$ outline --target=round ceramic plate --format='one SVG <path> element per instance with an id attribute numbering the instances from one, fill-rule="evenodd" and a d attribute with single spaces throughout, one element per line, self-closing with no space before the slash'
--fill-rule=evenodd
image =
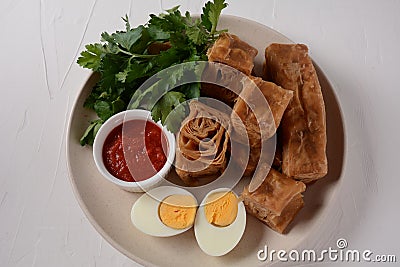
<path id="1" fill-rule="evenodd" d="M 303 246 L 306 241 L 309 245 L 311 239 L 324 238 L 320 235 L 315 237 L 317 232 L 321 233 L 332 220 L 331 216 L 336 208 L 335 201 L 335 194 L 341 190 L 340 182 L 344 155 L 344 133 L 340 109 L 332 87 L 323 73 L 316 64 L 326 106 L 328 146 L 327 150 L 329 169 L 328 175 L 316 183 L 308 187 L 304 195 L 305 206 L 290 225 L 288 233 L 284 235 L 279 234 L 273 231 L 256 219 L 248 215 L 245 233 L 236 248 L 226 255 L 221 257 L 211 257 L 203 253 L 196 242 L 193 229 L 177 236 L 165 238 L 157 238 L 145 235 L 132 225 L 130 219 L 130 213 L 132 205 L 141 194 L 125 192 L 104 179 L 97 170 L 92 155 L 92 148 L 88 146 L 82 147 L 79 143 L 79 139 L 87 126 L 90 119 L 94 118 L 94 114 L 83 107 L 84 101 L 96 81 L 95 75 L 91 76 L 83 87 L 76 101 L 71 114 L 67 138 L 67 156 L 70 175 L 75 194 L 83 211 L 99 233 L 114 247 L 135 261 L 147 266 L 186 266 L 190 262 L 190 266 L 254 266 L 267 264 L 257 259 L 257 252 L 267 246 L 271 249 L 277 250 L 282 249 L 288 250 Z M 231 32 L 258 49 L 259 53 L 256 58 L 255 71 L 257 75 L 261 73 L 264 54 L 264 49 L 272 42 L 291 43 L 289 39 L 264 25 L 242 18 L 231 16 L 222 16 L 218 28 L 227 28 Z M 235 191 L 240 194 L 244 184 L 249 181 L 243 181 L 235 187 Z"/>

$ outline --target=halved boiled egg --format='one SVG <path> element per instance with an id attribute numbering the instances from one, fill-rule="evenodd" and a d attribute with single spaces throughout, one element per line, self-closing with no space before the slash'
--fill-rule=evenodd
<path id="1" fill-rule="evenodd" d="M 219 188 L 208 193 L 202 202 L 197 212 L 194 228 L 197 241 L 201 249 L 207 254 L 213 256 L 221 256 L 226 254 L 232 250 L 239 242 L 244 232 L 246 224 L 246 214 L 243 202 L 239 201 L 237 195 L 228 188 Z"/>
<path id="2" fill-rule="evenodd" d="M 198 204 L 196 199 L 191 193 L 184 189 L 171 186 L 160 186 L 162 187 L 154 188 L 143 195 L 133 204 L 131 212 L 131 220 L 134 226 L 148 235 L 160 237 L 166 237 L 179 234 L 189 229 L 193 226 L 195 219 Z"/>

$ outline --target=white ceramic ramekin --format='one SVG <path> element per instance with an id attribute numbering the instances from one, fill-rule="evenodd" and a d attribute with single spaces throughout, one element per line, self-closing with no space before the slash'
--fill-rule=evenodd
<path id="1" fill-rule="evenodd" d="M 175 139 L 174 134 L 167 130 L 167 128 L 160 123 L 156 123 L 162 130 L 166 137 L 168 144 L 168 153 L 166 162 L 160 171 L 153 176 L 142 181 L 134 182 L 129 182 L 121 180 L 111 174 L 104 165 L 102 153 L 104 143 L 110 132 L 125 121 L 137 119 L 148 120 L 154 122 L 151 117 L 151 112 L 144 110 L 135 109 L 131 110 L 127 110 L 114 115 L 105 122 L 100 128 L 95 138 L 93 146 L 93 155 L 95 163 L 99 171 L 106 179 L 124 190 L 132 192 L 145 192 L 158 186 L 169 172 L 175 157 Z"/>

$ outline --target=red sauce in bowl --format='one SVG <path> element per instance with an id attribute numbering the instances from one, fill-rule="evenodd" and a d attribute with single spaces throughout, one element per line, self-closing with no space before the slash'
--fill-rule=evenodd
<path id="1" fill-rule="evenodd" d="M 106 168 L 112 175 L 121 180 L 131 182 L 145 180 L 155 175 L 165 165 L 167 158 L 167 142 L 166 137 L 159 126 L 152 122 L 146 120 L 136 119 L 127 121 L 113 129 L 107 137 L 104 143 L 102 153 L 103 161 Z"/>

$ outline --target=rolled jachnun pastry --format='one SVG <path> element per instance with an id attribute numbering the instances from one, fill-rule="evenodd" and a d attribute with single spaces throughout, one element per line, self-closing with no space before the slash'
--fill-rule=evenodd
<path id="1" fill-rule="evenodd" d="M 207 52 L 208 60 L 212 62 L 218 62 L 226 64 L 246 74 L 246 75 L 250 75 L 254 66 L 254 59 L 258 52 L 257 49 L 251 46 L 247 43 L 243 41 L 235 35 L 227 33 L 222 33 L 212 46 Z"/>
<path id="2" fill-rule="evenodd" d="M 248 142 L 251 147 L 259 147 L 262 141 L 269 139 L 276 131 L 286 108 L 293 96 L 293 92 L 285 89 L 271 82 L 265 81 L 258 77 L 249 76 L 248 78 L 242 80 L 243 89 L 235 103 L 231 117 L 233 129 L 232 138 L 237 141 L 243 144 L 247 144 L 246 135 L 245 131 L 247 132 L 248 138 Z"/>
<path id="3" fill-rule="evenodd" d="M 193 99 L 189 104 L 190 112 L 187 118 L 182 122 L 182 126 L 177 137 L 177 144 L 175 169 L 178 175 L 185 184 L 189 186 L 198 186 L 202 177 L 220 174 L 225 170 L 227 163 L 227 157 L 226 153 L 228 148 L 229 136 L 229 116 L 222 112 Z"/>
<path id="4" fill-rule="evenodd" d="M 207 53 L 208 59 L 210 63 L 204 71 L 203 76 L 203 80 L 214 81 L 218 83 L 201 83 L 201 92 L 202 96 L 212 97 L 221 101 L 232 107 L 237 97 L 241 90 L 240 77 L 237 72 L 241 72 L 247 75 L 250 75 L 254 66 L 254 59 L 258 52 L 256 49 L 245 42 L 235 35 L 227 33 L 222 33 Z M 214 63 L 221 63 L 231 67 L 232 68 L 224 68 L 218 64 L 211 64 Z"/>
<path id="5" fill-rule="evenodd" d="M 326 129 L 325 106 L 321 89 L 316 72 L 311 59 L 308 54 L 308 49 L 306 45 L 300 44 L 272 44 L 265 49 L 265 74 L 271 78 L 275 83 L 286 89 L 294 91 L 294 95 L 283 116 L 280 127 L 282 151 L 282 170 L 284 174 L 307 183 L 318 179 L 326 175 L 328 170 L 326 152 L 326 146 L 327 140 Z"/>
<path id="6" fill-rule="evenodd" d="M 250 193 L 246 186 L 242 192 L 242 196 L 247 212 L 266 224 L 272 229 L 283 234 L 286 228 L 304 205 L 302 193 L 306 188 L 305 184 L 299 181 L 296 181 L 286 176 L 271 168 L 267 176 L 263 182 L 254 192 Z"/>
<path id="7" fill-rule="evenodd" d="M 241 78 L 246 75 L 234 68 L 224 64 L 215 62 L 208 62 L 203 70 L 201 88 L 201 95 L 206 97 L 210 97 L 222 101 L 232 108 L 238 96 L 242 90 Z"/>

